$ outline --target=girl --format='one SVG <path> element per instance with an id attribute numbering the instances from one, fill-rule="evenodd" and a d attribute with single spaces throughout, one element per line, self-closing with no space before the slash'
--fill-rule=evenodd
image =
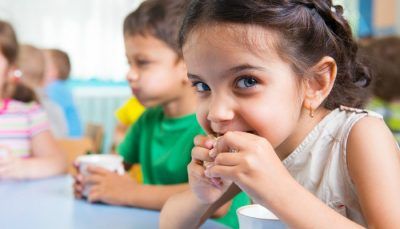
<path id="1" fill-rule="evenodd" d="M 342 15 L 342 6 L 333 6 L 331 0 L 277 0 L 273 1 L 249 0 L 194 0 L 190 6 L 181 29 L 180 40 L 190 79 L 198 92 L 199 103 L 197 117 L 202 126 L 209 134 L 220 136 L 217 140 L 202 136 L 196 137 L 191 162 L 188 167 L 191 190 L 177 195 L 168 200 L 161 213 L 161 228 L 188 228 L 200 224 L 217 208 L 242 189 L 256 202 L 270 209 L 291 228 L 357 228 L 363 226 L 382 228 L 400 228 L 400 163 L 399 150 L 390 132 L 381 119 L 366 111 L 350 107 L 360 107 L 370 78 L 364 66 L 356 60 L 357 47 L 352 38 L 350 27 Z"/>
<path id="2" fill-rule="evenodd" d="M 35 98 L 34 92 L 18 82 L 18 77 L 21 73 L 15 69 L 18 47 L 16 36 L 11 26 L 6 22 L 0 20 L 0 147 L 2 152 L 0 156 L 0 179 L 32 179 L 45 177 L 62 173 L 66 168 L 64 156 L 59 150 L 52 136 L 49 131 L 47 118 L 44 112 L 36 102 L 34 102 Z"/>

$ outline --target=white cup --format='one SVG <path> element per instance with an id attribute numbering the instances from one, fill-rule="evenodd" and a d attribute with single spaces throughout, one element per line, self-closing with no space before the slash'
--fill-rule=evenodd
<path id="1" fill-rule="evenodd" d="M 239 228 L 242 229 L 282 229 L 287 228 L 283 222 L 270 211 L 262 206 L 258 204 L 251 204 L 253 205 L 248 205 L 241 207 L 237 209 L 237 213 L 239 222 Z"/>
<path id="2" fill-rule="evenodd" d="M 108 154 L 94 154 L 90 155 L 82 155 L 78 157 L 75 161 L 76 166 L 77 165 L 79 172 L 82 176 L 86 176 L 90 174 L 87 170 L 88 166 L 99 167 L 106 169 L 110 171 L 115 172 L 120 175 L 124 175 L 124 168 L 122 163 L 123 159 L 122 157 L 118 155 Z M 86 185 L 83 190 L 82 195 L 86 197 L 89 194 L 90 190 L 90 185 Z"/>

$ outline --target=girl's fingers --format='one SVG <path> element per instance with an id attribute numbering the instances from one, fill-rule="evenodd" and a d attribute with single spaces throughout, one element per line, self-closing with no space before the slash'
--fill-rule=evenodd
<path id="1" fill-rule="evenodd" d="M 261 144 L 266 144 L 267 140 L 258 136 L 249 133 L 236 131 L 231 131 L 233 132 L 228 132 L 226 133 L 221 137 L 217 139 L 217 141 L 214 146 L 218 152 L 239 152 L 243 150 L 253 146 L 257 146 Z"/>
<path id="2" fill-rule="evenodd" d="M 191 161 L 193 162 L 189 163 L 188 168 L 188 172 L 190 176 L 193 176 L 197 178 L 204 178 L 204 168 L 203 166 L 196 163 L 197 162 Z"/>
<path id="3" fill-rule="evenodd" d="M 191 155 L 193 160 L 203 161 L 212 162 L 214 159 L 210 157 L 209 152 L 211 150 L 201 147 L 195 146 L 192 150 Z"/>
<path id="4" fill-rule="evenodd" d="M 206 176 L 212 178 L 221 178 L 223 179 L 234 180 L 236 173 L 235 171 L 235 167 L 229 166 L 224 166 L 216 165 L 206 170 L 205 173 Z"/>
<path id="5" fill-rule="evenodd" d="M 234 153 L 219 153 L 215 159 L 214 162 L 215 165 L 230 166 L 236 166 L 238 165 L 244 160 L 242 154 Z"/>
<path id="6" fill-rule="evenodd" d="M 213 137 L 201 135 L 197 135 L 194 139 L 194 145 L 197 146 L 209 149 L 212 149 L 215 139 L 211 138 Z"/>

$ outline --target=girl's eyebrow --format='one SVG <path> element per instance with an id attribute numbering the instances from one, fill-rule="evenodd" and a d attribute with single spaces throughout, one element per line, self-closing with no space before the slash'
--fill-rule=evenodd
<path id="1" fill-rule="evenodd" d="M 263 67 L 259 66 L 255 66 L 248 64 L 244 64 L 240 65 L 233 67 L 227 71 L 230 73 L 235 73 L 246 70 L 253 70 L 264 71 L 268 71 Z"/>
<path id="2" fill-rule="evenodd" d="M 193 81 L 194 80 L 201 80 L 201 77 L 194 74 L 188 73 L 187 74 L 189 79 Z"/>
<path id="3" fill-rule="evenodd" d="M 263 67 L 250 65 L 251 64 L 241 64 L 243 65 L 239 65 L 231 68 L 226 72 L 233 74 L 231 73 L 235 73 L 247 70 L 252 70 L 265 71 L 263 72 L 267 71 L 267 69 Z M 190 73 L 188 73 L 188 78 L 193 81 L 194 80 L 202 80 L 200 76 Z"/>

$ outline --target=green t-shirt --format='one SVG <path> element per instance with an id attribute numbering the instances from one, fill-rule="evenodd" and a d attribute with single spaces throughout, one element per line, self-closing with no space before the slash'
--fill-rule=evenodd
<path id="1" fill-rule="evenodd" d="M 194 145 L 193 142 L 194 137 L 199 134 L 204 134 L 204 132 L 198 123 L 195 114 L 192 114 L 177 118 L 170 118 L 165 116 L 162 107 L 154 107 L 147 110 L 143 113 L 135 124 L 131 126 L 123 142 L 119 145 L 118 150 L 119 154 L 123 157 L 126 162 L 130 164 L 139 163 L 143 174 L 143 183 L 156 185 L 161 184 L 175 184 L 188 183 L 187 166 L 191 159 L 191 151 Z"/>
<path id="2" fill-rule="evenodd" d="M 251 200 L 249 196 L 244 192 L 241 192 L 233 198 L 231 206 L 228 211 L 227 214 L 220 218 L 214 220 L 224 224 L 230 227 L 235 229 L 239 228 L 238 220 L 236 210 L 241 207 L 247 205 L 251 204 Z"/>

